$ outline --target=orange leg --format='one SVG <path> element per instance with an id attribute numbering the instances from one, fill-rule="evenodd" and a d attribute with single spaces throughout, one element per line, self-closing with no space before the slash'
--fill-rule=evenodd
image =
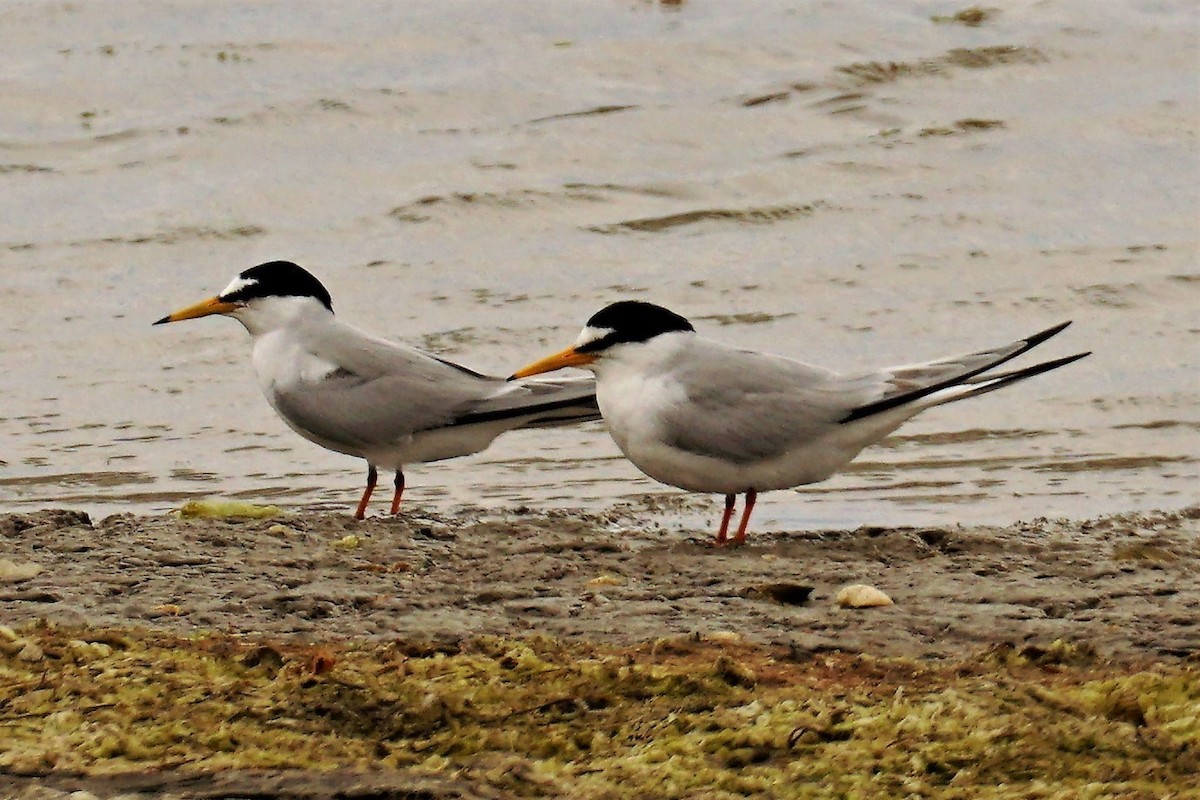
<path id="1" fill-rule="evenodd" d="M 737 532 L 732 541 L 733 545 L 740 545 L 744 543 L 746 536 L 747 526 L 756 501 L 757 493 L 753 488 L 746 491 L 746 499 L 743 514 L 740 521 Z"/>
<path id="2" fill-rule="evenodd" d="M 736 498 L 736 494 L 727 494 L 725 497 L 725 506 L 721 524 L 715 542 L 716 545 L 722 545 L 726 542 L 728 527 L 733 513 Z"/>
<path id="3" fill-rule="evenodd" d="M 393 516 L 398 513 L 401 502 L 402 496 L 405 486 L 405 478 L 401 470 L 397 470 L 395 474 L 394 483 L 395 489 L 390 511 Z"/>
<path id="4" fill-rule="evenodd" d="M 364 519 L 368 503 L 378 480 L 378 474 L 375 466 L 369 464 L 367 480 L 367 484 L 354 516 L 358 520 Z"/>

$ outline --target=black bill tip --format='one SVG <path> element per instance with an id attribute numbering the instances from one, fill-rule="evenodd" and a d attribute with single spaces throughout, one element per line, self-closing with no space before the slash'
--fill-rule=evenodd
<path id="1" fill-rule="evenodd" d="M 159 325 L 171 322 L 169 314 L 151 324 L 154 325 Z"/>

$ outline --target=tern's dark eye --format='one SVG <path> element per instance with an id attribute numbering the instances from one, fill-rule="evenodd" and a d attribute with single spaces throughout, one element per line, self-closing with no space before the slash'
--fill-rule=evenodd
<path id="1" fill-rule="evenodd" d="M 586 342 L 575 347 L 576 352 L 585 353 L 595 353 L 601 351 L 618 342 L 616 331 L 611 331 L 604 335 Z"/>

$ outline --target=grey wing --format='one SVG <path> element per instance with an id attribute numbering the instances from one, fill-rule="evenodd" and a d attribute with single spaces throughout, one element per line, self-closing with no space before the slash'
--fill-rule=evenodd
<path id="1" fill-rule="evenodd" d="M 416 432 L 447 426 L 504 383 L 502 379 L 485 376 L 410 348 L 402 347 L 344 327 L 322 333 L 320 340 L 306 343 L 311 354 L 336 367 L 319 379 L 303 381 L 274 393 L 272 402 L 292 426 L 336 449 L 376 446 L 398 441 Z"/>
<path id="2" fill-rule="evenodd" d="M 431 382 L 412 375 L 385 375 L 369 378 L 348 371 L 338 370 L 318 382 L 305 382 L 273 394 L 274 405 L 290 424 L 335 449 L 362 449 L 402 441 L 416 432 L 448 426 L 482 394 L 455 381 Z"/>
<path id="3" fill-rule="evenodd" d="M 887 368 L 868 374 L 848 377 L 788 359 L 726 348 L 706 340 L 697 340 L 698 352 L 680 376 L 688 399 L 665 414 L 665 434 L 669 442 L 679 448 L 742 463 L 778 456 L 800 443 L 812 441 L 846 423 L 907 405 L 914 413 L 926 405 L 971 396 L 1078 359 L 1079 355 L 1004 374 L 990 373 L 997 380 L 986 382 L 986 373 L 1062 331 L 1069 322 L 1000 347 L 922 363 Z M 962 385 L 967 388 L 948 397 L 936 393 Z"/>
<path id="4" fill-rule="evenodd" d="M 869 396 L 870 388 L 859 381 L 848 381 L 835 373 L 788 359 L 725 347 L 699 339 L 700 348 L 674 376 L 684 388 L 686 399 L 667 410 L 662 419 L 664 440 L 676 448 L 737 463 L 748 463 L 782 455 L 798 444 L 816 439 L 835 428 L 839 419 Z"/>

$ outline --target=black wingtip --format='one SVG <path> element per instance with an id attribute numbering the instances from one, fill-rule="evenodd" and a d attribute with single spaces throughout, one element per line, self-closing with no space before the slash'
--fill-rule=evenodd
<path id="1" fill-rule="evenodd" d="M 1072 324 L 1072 320 L 1068 320 L 1057 325 L 1040 332 L 1027 337 L 1023 341 L 1027 343 L 1027 349 L 1037 345 L 1058 334 Z"/>
<path id="2" fill-rule="evenodd" d="M 1049 365 L 1046 369 L 1050 369 L 1069 364 L 1082 359 L 1092 354 L 1092 351 L 1087 351 L 1085 352 L 1079 353 L 1049 362 L 1045 362 Z"/>
<path id="3" fill-rule="evenodd" d="M 159 325 L 171 322 L 169 314 L 168 315 L 152 323 L 152 325 Z"/>
<path id="4" fill-rule="evenodd" d="M 864 405 L 854 410 L 838 421 L 844 424 L 900 406 L 953 385 L 983 382 L 990 378 L 999 379 L 991 388 L 996 388 L 1073 362 L 1090 355 L 1091 351 L 1037 364 L 1029 367 L 998 375 L 986 375 L 990 370 L 1024 353 L 1065 329 L 1071 324 L 1069 320 L 1021 340 L 1023 345 L 1010 354 L 976 370 L 917 390 Z"/>
<path id="5" fill-rule="evenodd" d="M 1061 367 L 1079 360 L 1091 354 L 1091 350 L 1086 352 L 1080 353 L 1044 362 L 1019 370 L 1014 371 L 1011 375 L 1005 376 L 1005 381 L 1018 380 L 1046 372 Z"/>
<path id="6" fill-rule="evenodd" d="M 981 389 L 967 396 L 974 396 L 992 391 L 1022 380 L 1042 374 L 1077 361 L 1091 354 L 1092 351 L 1088 351 L 1036 364 L 1025 368 L 1001 375 L 995 376 L 993 382 L 984 381 Z"/>

